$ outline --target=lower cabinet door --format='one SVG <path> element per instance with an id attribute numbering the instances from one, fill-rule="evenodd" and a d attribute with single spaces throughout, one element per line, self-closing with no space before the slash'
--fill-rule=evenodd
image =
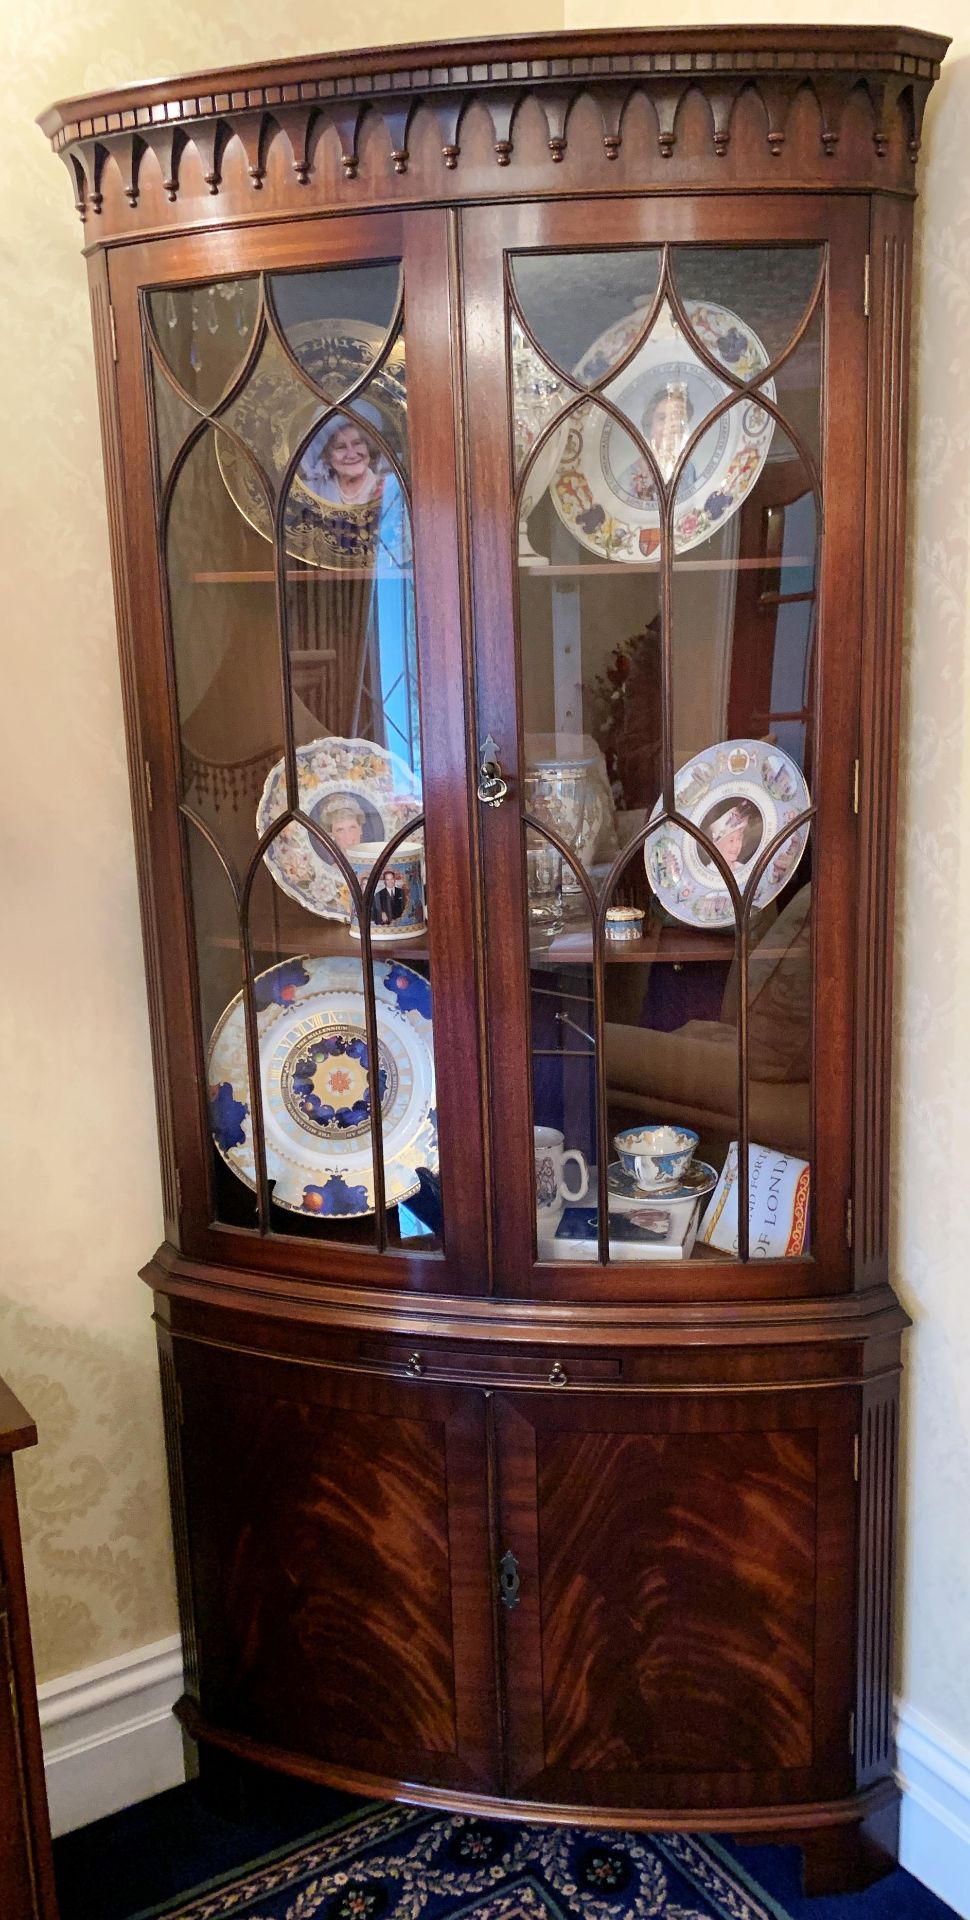
<path id="1" fill-rule="evenodd" d="M 473 1389 L 352 1374 L 263 1356 L 245 1356 L 176 1342 L 182 1404 L 184 1480 L 202 1712 L 211 1723 L 341 1770 L 468 1790 L 493 1790 L 496 1783 L 496 1727 L 483 1396 Z"/>
<path id="2" fill-rule="evenodd" d="M 813 1392 L 503 1393 L 494 1396 L 501 1552 L 505 1556 L 503 1631 L 509 1793 L 524 1800 L 590 1807 L 729 1809 L 839 1797 L 853 1788 L 851 1719 L 854 1652 L 855 1436 L 859 1393 L 851 1388 Z"/>

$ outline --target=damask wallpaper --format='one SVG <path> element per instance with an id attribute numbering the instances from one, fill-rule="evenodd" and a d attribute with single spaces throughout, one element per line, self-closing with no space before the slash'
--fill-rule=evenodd
<path id="1" fill-rule="evenodd" d="M 925 13 L 911 4 L 654 5 L 645 0 L 530 0 L 530 5 L 363 4 L 334 24 L 304 0 L 279 16 L 218 1 L 138 15 L 114 0 L 69 9 L 65 0 L 8 2 L 4 26 L 5 243 L 2 255 L 4 459 L 0 473 L 0 525 L 4 529 L 3 817 L 17 825 L 3 840 L 0 1030 L 6 1081 L 0 1132 L 4 1260 L 0 1288 L 0 1367 L 37 1416 L 42 1445 L 18 1463 L 39 1674 L 45 1679 L 140 1646 L 175 1629 L 175 1610 L 149 1297 L 133 1277 L 160 1235 L 156 1145 L 86 288 L 68 182 L 31 121 L 56 95 L 155 74 L 334 45 L 567 26 L 772 19 L 918 22 L 956 37 L 926 119 L 918 263 L 909 592 L 899 869 L 894 1278 L 916 1324 L 909 1342 L 904 1477 L 904 1615 L 900 1683 L 907 1700 L 957 1738 L 970 1742 L 970 1537 L 962 1520 L 970 1502 L 970 1309 L 960 1219 L 970 1141 L 970 997 L 962 988 L 970 918 L 970 712 L 970 385 L 965 372 L 970 313 L 970 29 L 963 0 L 935 0 Z"/>

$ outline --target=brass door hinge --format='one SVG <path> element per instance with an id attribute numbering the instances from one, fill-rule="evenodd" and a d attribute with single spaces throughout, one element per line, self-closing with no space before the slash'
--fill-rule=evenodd
<path id="1" fill-rule="evenodd" d="M 851 1756 L 855 1757 L 855 1731 L 856 1719 L 855 1712 L 851 1711 L 849 1715 L 849 1726 L 848 1730 L 849 1742 L 849 1751 Z"/>
<path id="2" fill-rule="evenodd" d="M 853 811 L 855 815 L 859 815 L 860 803 L 860 759 L 856 758 L 853 764 Z"/>
<path id="3" fill-rule="evenodd" d="M 109 302 L 108 310 L 112 356 L 113 361 L 117 363 L 119 358 L 118 351 L 115 310 Z"/>
<path id="4" fill-rule="evenodd" d="M 181 1215 L 183 1205 L 182 1186 L 180 1170 L 177 1166 L 174 1170 L 174 1177 L 177 1207 L 179 1215 Z"/>
<path id="5" fill-rule="evenodd" d="M 860 1436 L 858 1432 L 853 1436 L 853 1477 L 855 1482 L 858 1483 L 860 1476 Z"/>
<path id="6" fill-rule="evenodd" d="M 864 262 L 863 313 L 866 318 L 870 318 L 871 280 L 871 255 L 867 252 Z"/>
<path id="7" fill-rule="evenodd" d="M 144 763 L 144 770 L 145 788 L 147 807 L 148 812 L 152 814 L 154 805 L 153 794 L 153 787 L 151 767 L 147 758 Z"/>
<path id="8" fill-rule="evenodd" d="M 847 1247 L 851 1250 L 853 1243 L 853 1201 L 851 1195 L 847 1197 L 845 1209 L 845 1236 Z"/>

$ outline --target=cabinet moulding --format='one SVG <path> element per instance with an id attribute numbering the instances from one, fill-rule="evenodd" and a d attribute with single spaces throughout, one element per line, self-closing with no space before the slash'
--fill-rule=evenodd
<path id="1" fill-rule="evenodd" d="M 710 187 L 749 185 L 764 172 L 765 185 L 791 185 L 791 167 L 828 165 L 832 186 L 911 192 L 925 104 L 948 42 L 937 36 L 893 31 L 813 30 L 810 43 L 796 31 L 742 30 L 542 37 L 509 43 L 512 57 L 496 60 L 493 48 L 472 43 L 413 48 L 304 60 L 130 88 L 52 106 L 39 123 L 71 169 L 79 214 L 104 226 L 103 239 L 137 231 L 132 212 L 144 198 L 155 217 L 190 184 L 188 197 L 219 196 L 231 215 L 244 213 L 247 195 L 264 187 L 274 145 L 283 144 L 289 185 L 276 188 L 277 211 L 301 210 L 328 194 L 332 179 L 355 183 L 359 201 L 382 179 L 409 175 L 406 197 L 457 192 L 450 178 L 457 170 L 474 176 L 485 162 L 505 168 L 521 158 L 534 184 L 537 153 L 534 127 L 520 140 L 523 109 L 532 102 L 543 116 L 550 187 L 567 154 L 590 176 L 621 156 L 631 104 L 638 95 L 648 106 L 633 135 L 638 187 L 674 185 L 670 164 L 683 146 L 694 164 L 707 157 Z M 431 115 L 437 137 L 412 145 L 411 134 Z M 856 137 L 839 171 L 843 130 L 850 120 Z M 598 124 L 575 108 L 591 99 L 598 109 Z M 707 108 L 701 122 L 687 110 L 693 95 Z M 148 152 L 156 163 L 150 191 L 146 186 Z M 463 127 L 475 121 L 475 139 L 463 141 Z M 860 153 L 859 126 L 864 125 L 867 159 Z"/>

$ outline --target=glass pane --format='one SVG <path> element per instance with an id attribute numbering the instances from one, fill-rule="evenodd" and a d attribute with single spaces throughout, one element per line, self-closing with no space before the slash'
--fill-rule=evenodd
<path id="1" fill-rule="evenodd" d="M 339 402 L 367 374 L 384 345 L 399 302 L 401 275 L 399 262 L 386 263 L 271 276 L 270 284 L 273 303 L 287 346 L 324 397 Z"/>
<path id="2" fill-rule="evenodd" d="M 349 903 L 346 921 L 313 913 L 282 890 L 272 845 L 253 886 L 250 920 L 256 966 L 261 977 L 259 1022 L 266 1035 L 263 1062 L 263 1106 L 273 1190 L 272 1231 L 374 1244 L 376 1235 L 371 1076 L 358 916 Z M 371 930 L 383 1126 L 383 1157 L 389 1245 L 414 1242 L 426 1251 L 442 1244 L 423 841 L 419 831 L 382 864 L 376 848 L 351 862 L 362 886 L 378 864 L 371 892 Z"/>
<path id="3" fill-rule="evenodd" d="M 790 343 L 809 310 L 817 285 L 823 250 L 819 246 L 718 248 L 677 246 L 671 252 L 673 282 L 703 342 L 741 381 L 757 377 L 757 367 L 751 368 L 752 357 L 761 364 L 775 361 Z M 763 353 L 751 352 L 752 338 Z"/>
<path id="4" fill-rule="evenodd" d="M 787 433 L 753 402 L 740 401 L 724 415 L 748 471 L 721 484 L 727 501 L 715 532 L 674 557 L 672 569 L 673 669 L 673 724 L 675 765 L 681 768 L 719 741 L 769 740 L 792 756 L 810 783 L 811 775 L 818 524 L 813 478 Z M 676 496 L 675 519 L 689 497 L 685 478 Z"/>
<path id="5" fill-rule="evenodd" d="M 217 428 L 208 427 L 189 453 L 175 479 L 168 511 L 165 556 L 182 753 L 184 800 L 206 823 L 241 874 L 250 859 L 256 839 L 256 807 L 267 774 L 282 752 L 283 728 L 279 681 L 279 657 L 271 551 L 236 507 L 224 481 L 224 461 L 231 444 Z"/>
<path id="6" fill-rule="evenodd" d="M 603 950 L 604 1054 L 610 1259 L 738 1258 L 737 1187 L 747 1172 L 752 1258 L 805 1251 L 811 1159 L 811 828 L 791 824 L 811 802 L 819 519 L 812 465 L 821 448 L 822 307 L 813 311 L 821 249 L 670 249 L 670 269 L 690 327 L 665 299 L 644 338 L 645 303 L 631 297 L 629 253 L 515 256 L 511 273 L 520 308 L 549 357 L 543 360 L 510 316 L 514 444 L 519 483 L 519 640 L 523 737 L 523 807 L 575 851 L 596 888 L 610 886 Z M 593 941 L 586 901 L 527 830 L 535 1119 L 592 1162 L 597 1159 Z M 559 1029 L 569 991 L 588 1040 L 569 1095 L 551 1096 L 548 1019 Z M 625 300 L 593 336 L 582 276 Z M 782 1247 L 769 1237 L 758 1207 L 774 1208 L 791 1188 L 792 1217 Z M 562 371 L 601 388 L 630 430 L 598 398 L 572 405 Z M 663 805 L 667 719 L 676 817 L 648 831 Z M 669 662 L 664 663 L 664 573 L 669 574 Z M 764 374 L 802 329 L 798 344 L 769 381 Z M 670 555 L 661 548 L 665 507 L 673 524 Z M 747 1040 L 742 1060 L 741 996 L 747 991 Z M 762 390 L 742 398 L 732 398 L 737 380 Z M 543 913 L 553 928 L 537 961 Z M 587 795 L 578 814 L 574 788 L 581 773 Z"/>
<path id="7" fill-rule="evenodd" d="M 268 503 L 251 461 L 225 437 L 222 461 L 225 484 L 240 512 L 269 543 L 273 537 L 272 505 L 290 462 L 308 432 L 325 411 L 325 404 L 301 379 L 272 333 L 264 341 L 246 382 L 220 418 L 253 454 L 271 489 L 272 501 Z"/>
<path id="8" fill-rule="evenodd" d="M 609 1188 L 611 1257 L 677 1260 L 691 1256 L 699 1224 L 738 1128 L 739 1055 L 737 1017 L 729 989 L 738 969 L 734 941 L 729 934 L 692 935 L 661 919 L 649 902 L 641 856 L 636 854 L 616 898 L 627 907 L 609 922 L 605 986 L 605 1056 L 610 1147 Z"/>
<path id="9" fill-rule="evenodd" d="M 226 1223 L 253 1229 L 258 1225 L 252 1108 L 244 1026 L 238 1015 L 226 1031 L 226 1011 L 239 1000 L 244 980 L 237 909 L 226 874 L 211 846 L 197 826 L 188 820 L 185 825 L 196 948 L 201 1020 L 211 1141 L 211 1174 L 214 1218 Z"/>
<path id="10" fill-rule="evenodd" d="M 262 345 L 247 380 L 186 456 L 163 508 L 163 534 L 187 808 L 203 822 L 234 868 L 246 905 L 260 1054 L 258 1086 L 250 1087 L 241 953 L 229 883 L 198 829 L 192 862 L 205 1033 L 220 1049 L 212 1064 L 221 1121 L 236 1141 L 217 1150 L 218 1217 L 258 1225 L 252 1111 L 261 1112 L 266 1143 L 267 1231 L 373 1245 L 378 1241 L 374 1101 L 380 1086 L 387 1242 L 433 1252 L 442 1245 L 427 919 L 429 886 L 422 823 L 418 671 L 409 511 L 404 480 L 407 434 L 403 338 L 396 338 L 385 366 L 368 373 L 397 312 L 400 270 L 394 265 L 277 278 Z M 205 288 L 191 301 L 177 293 L 173 333 L 192 329 L 210 310 Z M 183 429 L 184 402 L 159 399 L 166 461 Z M 340 860 L 368 893 L 369 964 L 365 958 L 354 886 Z M 329 397 L 312 391 L 274 332 L 279 311 L 289 347 Z M 377 1053 L 372 1063 L 365 967 L 372 981 Z M 284 481 L 282 570 L 275 535 L 279 488 Z M 320 834 L 283 816 L 301 806 Z M 354 401 L 334 411 L 328 400 L 351 387 Z M 295 755 L 296 788 L 288 793 L 289 743 Z M 277 575 L 282 571 L 284 623 L 280 632 Z M 153 296 L 153 312 L 168 313 L 165 294 Z M 285 713 L 281 642 L 288 668 Z M 259 857 L 257 840 L 277 828 Z"/>
<path id="11" fill-rule="evenodd" d="M 512 258 L 511 273 L 514 298 L 526 326 L 547 362 L 585 386 L 602 380 L 629 349 L 643 325 L 659 284 L 660 250 L 643 248 L 604 253 L 592 251 L 517 255 Z"/>
<path id="12" fill-rule="evenodd" d="M 154 398 L 155 432 L 159 479 L 164 483 L 176 455 L 193 429 L 199 425 L 200 415 L 186 403 L 153 355 L 151 363 L 152 386 Z"/>
<path id="13" fill-rule="evenodd" d="M 582 893 L 563 858 L 540 832 L 527 828 L 525 837 L 529 922 L 537 1250 L 539 1261 L 598 1259 L 597 1224 L 597 1109 L 591 917 Z M 541 803 L 533 807 L 538 817 L 544 810 Z"/>
<path id="14" fill-rule="evenodd" d="M 183 391 L 204 412 L 213 408 L 243 364 L 252 341 L 259 305 L 259 284 L 256 278 L 207 283 L 199 286 L 159 289 L 147 295 L 154 331 L 163 358 Z"/>

